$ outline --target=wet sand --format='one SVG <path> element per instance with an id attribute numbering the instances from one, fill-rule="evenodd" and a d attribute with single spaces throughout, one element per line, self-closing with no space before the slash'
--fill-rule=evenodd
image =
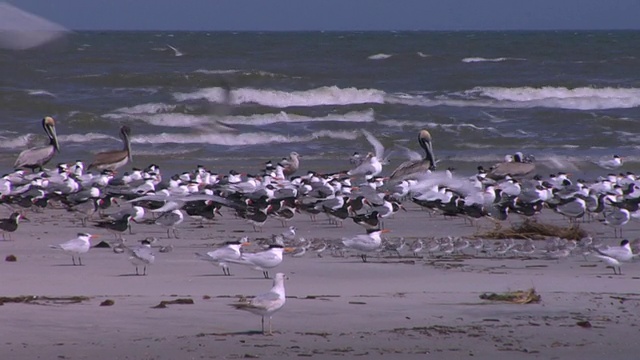
<path id="1" fill-rule="evenodd" d="M 253 295 L 268 291 L 272 283 L 262 273 L 240 265 L 231 265 L 232 276 L 223 276 L 221 269 L 196 258 L 194 252 L 206 252 L 223 241 L 247 235 L 254 243 L 284 231 L 278 220 L 269 220 L 261 232 L 254 232 L 249 224 L 224 210 L 224 216 L 199 227 L 199 222 L 188 218 L 179 227 L 180 239 L 167 239 L 165 229 L 153 225 L 133 224 L 135 235 L 124 235 L 129 245 L 150 235 L 161 239 L 155 246 L 171 244 L 174 248 L 170 253 L 156 253 L 156 263 L 148 268 L 148 276 L 137 276 L 126 254 L 117 254 L 108 248 L 92 248 L 82 259 L 84 266 L 72 266 L 70 256 L 47 247 L 74 238 L 79 230 L 101 235 L 100 241 L 114 239 L 107 231 L 89 226 L 84 229 L 73 215 L 62 210 L 48 209 L 43 213 L 27 212 L 31 222 L 21 224 L 10 241 L 0 241 L 0 256 L 16 255 L 17 262 L 0 261 L 1 297 L 28 295 L 55 297 L 83 296 L 89 298 L 78 303 L 65 304 L 42 300 L 38 304 L 6 303 L 1 308 L 4 332 L 0 344 L 0 353 L 12 359 L 209 359 L 310 357 L 315 358 L 404 358 L 561 359 L 634 358 L 637 346 L 631 339 L 638 330 L 640 269 L 637 263 L 624 264 L 623 275 L 616 275 L 594 256 L 586 260 L 580 255 L 558 260 L 547 259 L 538 254 L 527 258 L 476 255 L 472 248 L 457 256 L 403 253 L 401 258 L 391 252 L 369 256 L 369 263 L 363 263 L 354 251 L 347 252 L 344 257 L 323 253 L 322 257 L 309 252 L 302 257 L 287 256 L 274 272 L 287 273 L 287 305 L 273 317 L 274 336 L 260 334 L 260 317 L 228 307 L 242 295 Z M 388 240 L 403 237 L 409 241 L 433 237 L 478 235 L 494 228 L 492 221 L 480 220 L 480 229 L 467 224 L 462 218 L 443 219 L 408 203 L 408 209 L 385 221 Z M 364 233 L 361 227 L 348 221 L 339 229 L 322 218 L 313 223 L 306 215 L 298 215 L 289 223 L 298 227 L 298 235 L 314 241 L 323 240 L 338 243 L 342 237 Z M 541 303 L 521 305 L 480 300 L 482 293 L 529 289 L 533 287 L 541 296 Z M 613 229 L 596 222 L 580 224 L 591 235 L 613 246 L 621 240 L 613 238 Z M 538 221 L 566 226 L 566 220 L 546 209 Z M 625 237 L 632 239 L 640 235 L 640 226 L 632 222 L 623 227 Z M 192 299 L 194 304 L 172 304 L 160 309 L 153 308 L 163 300 Z M 502 227 L 522 220 L 513 215 Z M 113 306 L 99 306 L 106 299 L 114 300 Z"/>

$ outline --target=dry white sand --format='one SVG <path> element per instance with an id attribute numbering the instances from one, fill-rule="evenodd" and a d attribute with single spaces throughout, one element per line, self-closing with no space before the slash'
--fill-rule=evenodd
<path id="1" fill-rule="evenodd" d="M 352 251 L 345 257 L 306 255 L 300 259 L 288 256 L 276 270 L 288 274 L 286 306 L 273 317 L 274 336 L 260 334 L 260 317 L 228 307 L 240 295 L 254 295 L 268 290 L 272 284 L 258 271 L 232 264 L 230 277 L 222 276 L 222 270 L 194 257 L 194 251 L 203 252 L 228 239 L 247 235 L 253 241 L 284 231 L 277 220 L 269 220 L 261 233 L 253 232 L 250 225 L 228 213 L 199 229 L 197 221 L 187 220 L 179 226 L 181 239 L 166 239 L 166 230 L 152 225 L 134 224 L 135 235 L 124 235 L 130 244 L 149 236 L 158 236 L 161 245 L 173 244 L 173 252 L 156 254 L 156 263 L 148 269 L 148 276 L 137 276 L 126 255 L 113 253 L 110 249 L 94 248 L 82 258 L 84 266 L 72 266 L 70 256 L 47 247 L 72 238 L 81 230 L 113 238 L 108 232 L 93 227 L 84 228 L 63 210 L 47 210 L 43 213 L 28 213 L 31 223 L 23 223 L 10 241 L 0 241 L 0 256 L 15 255 L 17 262 L 0 262 L 1 296 L 33 295 L 54 297 L 84 296 L 90 299 L 70 305 L 44 301 L 39 304 L 7 303 L 0 307 L 3 328 L 0 349 L 2 359 L 168 359 L 332 357 L 448 359 L 466 357 L 494 359 L 568 359 L 635 358 L 638 346 L 633 339 L 638 333 L 640 269 L 637 263 L 625 264 L 622 275 L 616 276 L 599 259 L 576 256 L 560 260 L 505 258 L 478 256 L 441 257 L 422 253 L 422 257 L 372 256 L 365 264 Z M 386 221 L 387 238 L 418 238 L 451 236 L 471 236 L 479 232 L 461 219 L 442 219 L 410 205 L 408 211 Z M 299 214 L 290 224 L 297 226 L 300 237 L 338 241 L 341 237 L 363 233 L 362 228 L 348 221 L 340 229 Z M 479 294 L 533 288 L 543 297 L 540 304 L 521 305 L 483 301 Z M 594 237 L 607 239 L 607 243 L 616 245 L 612 229 L 596 222 L 581 225 Z M 566 220 L 546 210 L 540 221 L 566 226 Z M 174 304 L 162 309 L 153 308 L 163 300 L 192 299 L 194 304 Z M 640 228 L 636 222 L 624 227 L 625 237 L 637 237 Z M 494 227 L 490 221 L 482 221 L 481 233 Z M 114 301 L 113 306 L 99 306 L 107 298 Z M 576 325 L 583 320 L 591 324 L 590 329 Z M 515 215 L 502 226 L 520 219 Z"/>

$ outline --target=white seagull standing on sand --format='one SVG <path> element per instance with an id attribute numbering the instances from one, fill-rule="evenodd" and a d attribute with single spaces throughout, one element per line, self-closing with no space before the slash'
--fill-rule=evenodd
<path id="1" fill-rule="evenodd" d="M 284 282 L 286 278 L 284 273 L 277 273 L 274 279 L 272 288 L 269 292 L 255 296 L 250 301 L 230 304 L 234 308 L 251 312 L 252 313 L 261 316 L 262 333 L 265 334 L 272 335 L 272 327 L 271 323 L 272 315 L 283 307 L 286 301 Z M 266 334 L 264 324 L 265 316 L 268 316 L 269 322 L 269 330 Z"/>
<path id="2" fill-rule="evenodd" d="M 78 259 L 78 265 L 82 265 L 81 259 L 80 255 L 88 252 L 90 248 L 90 239 L 98 237 L 98 235 L 93 235 L 86 233 L 78 233 L 76 238 L 63 243 L 58 245 L 50 245 L 50 248 L 64 251 L 72 256 L 72 261 L 74 266 L 76 265 L 75 258 L 77 255 Z"/>
<path id="3" fill-rule="evenodd" d="M 631 261 L 634 256 L 632 252 L 629 240 L 625 239 L 626 240 L 622 240 L 620 246 L 615 246 L 603 249 L 593 248 L 597 253 L 594 255 L 604 260 L 609 266 L 613 267 L 614 274 L 618 275 L 622 275 L 621 268 L 621 262 L 626 262 Z"/>

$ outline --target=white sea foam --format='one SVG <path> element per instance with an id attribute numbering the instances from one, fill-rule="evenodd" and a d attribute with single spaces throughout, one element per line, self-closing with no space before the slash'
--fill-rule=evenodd
<path id="1" fill-rule="evenodd" d="M 58 135 L 59 142 L 64 145 L 64 143 L 87 143 L 92 142 L 98 140 L 108 140 L 121 141 L 117 138 L 112 136 L 96 133 L 87 133 L 85 134 L 78 134 Z"/>
<path id="2" fill-rule="evenodd" d="M 195 134 L 170 134 L 166 133 L 136 136 L 132 138 L 132 143 L 143 144 L 158 144 L 167 143 L 190 144 L 202 144 L 232 146 L 260 145 L 264 144 L 291 143 L 309 142 L 319 138 L 328 138 L 342 140 L 355 140 L 360 134 L 355 131 L 337 131 L 323 130 L 306 135 L 298 136 L 288 136 L 274 133 L 260 132 L 233 134 L 208 133 L 208 134 L 199 133 Z"/>
<path id="3" fill-rule="evenodd" d="M 417 52 L 417 55 L 420 57 L 424 58 L 432 56 L 430 54 L 426 54 L 422 52 Z"/>
<path id="4" fill-rule="evenodd" d="M 56 97 L 56 95 L 48 91 L 39 89 L 34 89 L 32 90 L 27 90 L 27 93 L 32 96 L 45 96 Z"/>
<path id="5" fill-rule="evenodd" d="M 282 111 L 275 114 L 257 114 L 249 116 L 240 116 L 228 117 L 220 120 L 220 122 L 229 125 L 253 125 L 257 126 L 278 123 L 316 122 L 375 122 L 374 111 L 371 109 L 364 111 L 355 111 L 344 114 L 330 114 L 323 117 L 311 117 L 289 113 Z"/>
<path id="6" fill-rule="evenodd" d="M 14 149 L 16 148 L 21 149 L 19 148 L 25 149 L 28 147 L 27 145 L 31 144 L 36 135 L 32 134 L 27 134 L 17 137 L 13 136 L 7 137 L 0 137 L 0 148 Z"/>
<path id="7" fill-rule="evenodd" d="M 199 69 L 194 71 L 194 73 L 198 73 L 208 75 L 227 75 L 234 74 L 248 76 L 256 75 L 259 76 L 275 78 L 276 77 L 288 77 L 285 75 L 279 74 L 266 71 L 258 70 L 251 70 L 229 69 L 216 69 L 212 70 L 206 69 Z"/>
<path id="8" fill-rule="evenodd" d="M 539 88 L 527 87 L 508 88 L 500 87 L 477 87 L 466 93 L 473 95 L 477 95 L 494 99 L 500 101 L 514 103 L 526 107 L 542 107 L 587 110 L 622 108 L 632 108 L 640 106 L 640 89 L 636 88 L 614 88 L 610 87 L 602 88 L 583 87 L 570 89 L 565 87 L 552 87 L 548 86 Z"/>
<path id="9" fill-rule="evenodd" d="M 168 112 L 173 111 L 176 107 L 176 105 L 173 105 L 161 103 L 144 103 L 146 104 L 141 104 L 130 107 L 125 107 L 114 110 L 114 112 L 118 113 L 131 114 L 150 114 Z"/>
<path id="10" fill-rule="evenodd" d="M 221 117 L 206 115 L 195 115 L 179 113 L 164 113 L 146 114 L 141 111 L 144 107 L 138 109 L 120 113 L 107 114 L 103 117 L 119 120 L 134 118 L 155 126 L 174 127 L 192 127 L 217 123 L 228 125 L 240 125 L 259 126 L 280 123 L 323 122 L 371 122 L 375 121 L 374 111 L 371 109 L 363 111 L 355 111 L 342 114 L 330 114 L 323 117 L 311 117 L 289 113 L 282 111 L 278 113 L 255 114 L 248 116 L 233 116 Z M 148 109 L 154 111 L 159 109 L 150 106 Z"/>
<path id="11" fill-rule="evenodd" d="M 379 103 L 384 103 L 385 99 L 385 92 L 380 90 L 373 89 L 339 88 L 335 86 L 329 87 L 322 87 L 309 90 L 288 92 L 284 91 L 265 89 L 243 88 L 235 89 L 231 90 L 230 96 L 227 96 L 227 91 L 221 87 L 205 88 L 189 93 L 174 93 L 173 96 L 178 101 L 185 101 L 203 99 L 212 102 L 220 103 L 226 102 L 229 97 L 232 104 L 238 104 L 251 103 L 280 108 L 295 106 L 347 105 L 352 104 Z"/>
<path id="12" fill-rule="evenodd" d="M 375 54 L 368 57 L 368 59 L 373 60 L 381 60 L 389 58 L 393 55 L 390 54 L 380 53 L 376 54 Z"/>
<path id="13" fill-rule="evenodd" d="M 529 108 L 538 107 L 583 110 L 593 110 L 623 108 L 634 108 L 640 106 L 640 88 L 600 88 L 584 87 L 571 89 L 563 87 L 554 87 L 548 86 L 539 88 L 529 87 L 517 87 L 513 88 L 501 87 L 478 87 L 459 93 L 432 95 L 424 95 L 390 94 L 385 97 L 386 102 L 406 105 L 430 107 L 441 106 L 464 107 L 509 108 Z"/>
<path id="14" fill-rule="evenodd" d="M 485 62 L 494 62 L 515 61 L 524 61 L 527 59 L 520 58 L 516 58 L 502 57 L 494 58 L 472 57 L 462 58 L 462 62 L 468 63 Z"/>

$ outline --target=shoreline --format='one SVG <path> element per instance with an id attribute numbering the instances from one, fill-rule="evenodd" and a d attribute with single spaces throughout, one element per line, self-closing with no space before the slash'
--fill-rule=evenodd
<path id="1" fill-rule="evenodd" d="M 78 227 L 64 210 L 47 210 L 43 213 L 29 213 L 31 223 L 22 223 L 11 241 L 0 241 L 1 255 L 15 254 L 17 262 L 1 262 L 2 296 L 36 295 L 43 296 L 86 296 L 90 299 L 79 303 L 38 305 L 8 303 L 0 307 L 10 332 L 0 346 L 1 350 L 17 359 L 55 354 L 66 359 L 147 358 L 151 359 L 192 358 L 218 358 L 310 356 L 320 358 L 339 356 L 378 358 L 392 355 L 400 358 L 468 356 L 505 360 L 523 354 L 532 358 L 594 358 L 603 354 L 630 355 L 636 350 L 626 339 L 638 320 L 635 310 L 640 303 L 638 263 L 623 264 L 623 275 L 616 275 L 596 258 L 577 256 L 556 260 L 539 257 L 515 258 L 468 254 L 461 256 L 423 256 L 370 255 L 366 264 L 352 251 L 345 257 L 308 253 L 299 258 L 288 256 L 271 274 L 284 271 L 290 279 L 286 282 L 287 303 L 273 318 L 274 336 L 259 335 L 260 317 L 233 309 L 227 305 L 241 297 L 266 292 L 272 284 L 260 272 L 233 263 L 230 267 L 233 276 L 223 276 L 221 269 L 196 258 L 193 252 L 207 250 L 227 239 L 247 236 L 254 242 L 284 231 L 278 221 L 268 220 L 262 232 L 252 232 L 250 224 L 227 213 L 199 229 L 199 222 L 188 219 L 179 227 L 181 239 L 166 239 L 166 231 L 158 226 L 134 224 L 135 235 L 123 234 L 129 244 L 148 236 L 158 236 L 160 245 L 173 245 L 173 252 L 159 254 L 155 245 L 156 261 L 145 276 L 137 276 L 126 255 L 114 253 L 111 249 L 92 248 L 83 258 L 83 266 L 72 266 L 70 256 L 47 247 L 74 237 L 79 230 L 100 234 L 99 240 L 110 240 L 111 235 L 102 229 Z M 458 218 L 431 217 L 415 205 L 407 203 L 409 210 L 386 220 L 389 239 L 455 236 L 472 236 L 478 231 Z M 299 237 L 337 241 L 342 237 L 364 233 L 361 227 L 346 221 L 341 229 L 299 214 L 291 223 L 297 227 Z M 480 300 L 481 293 L 522 290 L 533 288 L 543 297 L 540 304 L 517 305 Z M 608 237 L 607 244 L 616 244 L 612 229 L 595 222 L 580 225 L 594 237 Z M 164 301 L 190 297 L 195 303 L 169 305 L 164 309 L 151 308 Z M 567 221 L 545 209 L 540 221 L 561 225 Z M 632 222 L 624 228 L 625 236 L 639 233 L 640 226 Z M 114 301 L 113 306 L 99 306 L 106 298 Z M 482 221 L 482 229 L 492 229 L 492 222 Z M 592 328 L 576 325 L 587 320 Z"/>

